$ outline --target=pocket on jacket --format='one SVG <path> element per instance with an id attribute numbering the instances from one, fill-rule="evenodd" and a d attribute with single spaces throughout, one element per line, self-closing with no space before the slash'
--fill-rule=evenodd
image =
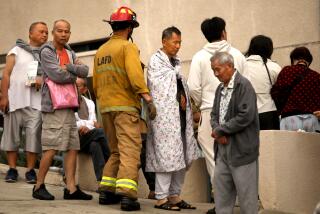
<path id="1" fill-rule="evenodd" d="M 253 153 L 254 151 L 255 153 L 256 148 L 255 141 L 254 143 L 252 137 L 249 136 L 247 132 L 242 132 L 244 133 L 239 133 L 237 137 L 236 138 L 236 142 L 238 142 L 238 147 L 237 145 L 239 152 L 243 155 L 248 155 Z"/>

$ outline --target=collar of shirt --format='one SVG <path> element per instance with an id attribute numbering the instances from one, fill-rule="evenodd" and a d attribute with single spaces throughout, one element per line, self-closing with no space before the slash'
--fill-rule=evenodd
<path id="1" fill-rule="evenodd" d="M 234 87 L 234 82 L 237 71 L 235 69 L 235 71 L 228 84 L 225 88 L 225 86 L 223 86 L 223 89 L 221 93 L 224 95 L 225 95 L 225 94 L 228 88 L 229 89 L 233 89 Z"/>

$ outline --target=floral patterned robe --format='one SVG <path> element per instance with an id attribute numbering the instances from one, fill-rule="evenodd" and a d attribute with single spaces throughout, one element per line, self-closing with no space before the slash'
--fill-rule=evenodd
<path id="1" fill-rule="evenodd" d="M 176 67 L 172 66 L 167 55 L 159 49 L 151 58 L 148 68 L 147 76 L 148 86 L 155 105 L 157 109 L 157 117 L 153 120 L 149 122 L 149 129 L 147 143 L 147 152 L 146 171 L 157 172 L 168 172 L 177 171 L 184 168 L 189 168 L 193 160 L 197 159 L 200 153 L 194 136 L 191 105 L 188 95 L 188 90 L 186 82 L 180 72 L 181 67 L 179 58 L 174 58 L 176 62 Z M 186 123 L 185 140 L 182 140 L 181 128 L 180 121 L 179 104 L 176 97 L 177 95 L 177 78 L 181 79 L 182 81 L 187 100 L 186 115 Z"/>

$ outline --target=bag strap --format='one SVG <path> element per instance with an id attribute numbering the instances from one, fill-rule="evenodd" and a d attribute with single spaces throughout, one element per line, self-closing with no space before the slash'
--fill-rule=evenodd
<path id="1" fill-rule="evenodd" d="M 291 89 L 292 91 L 295 87 L 296 86 L 306 77 L 308 73 L 307 71 L 308 67 L 306 66 L 305 65 L 304 73 L 295 78 L 292 85 L 291 84 Z"/>
<path id="2" fill-rule="evenodd" d="M 269 79 L 271 86 L 273 85 L 270 74 L 269 70 L 267 66 L 266 62 L 264 62 L 265 68 L 266 68 Z"/>

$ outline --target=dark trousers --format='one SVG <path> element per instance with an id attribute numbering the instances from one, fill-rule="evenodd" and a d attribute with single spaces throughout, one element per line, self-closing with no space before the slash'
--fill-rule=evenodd
<path id="1" fill-rule="evenodd" d="M 146 163 L 146 141 L 147 135 L 145 134 L 143 134 L 141 135 L 142 139 L 142 147 L 140 156 L 141 166 L 142 171 L 149 187 L 150 192 L 151 191 L 155 191 L 155 173 L 153 172 L 147 172 L 145 171 Z"/>
<path id="2" fill-rule="evenodd" d="M 259 118 L 260 130 L 279 130 L 280 128 L 280 121 L 279 117 L 277 113 L 277 111 L 270 111 L 272 112 L 267 112 L 261 113 L 259 114 Z"/>
<path id="3" fill-rule="evenodd" d="M 95 173 L 97 181 L 101 181 L 102 176 L 103 172 L 103 169 L 110 155 L 110 151 L 108 147 L 108 143 L 104 132 L 102 128 L 95 128 L 97 129 L 90 130 L 87 134 L 80 136 L 80 152 L 83 152 L 91 155 L 93 163 Z"/>

